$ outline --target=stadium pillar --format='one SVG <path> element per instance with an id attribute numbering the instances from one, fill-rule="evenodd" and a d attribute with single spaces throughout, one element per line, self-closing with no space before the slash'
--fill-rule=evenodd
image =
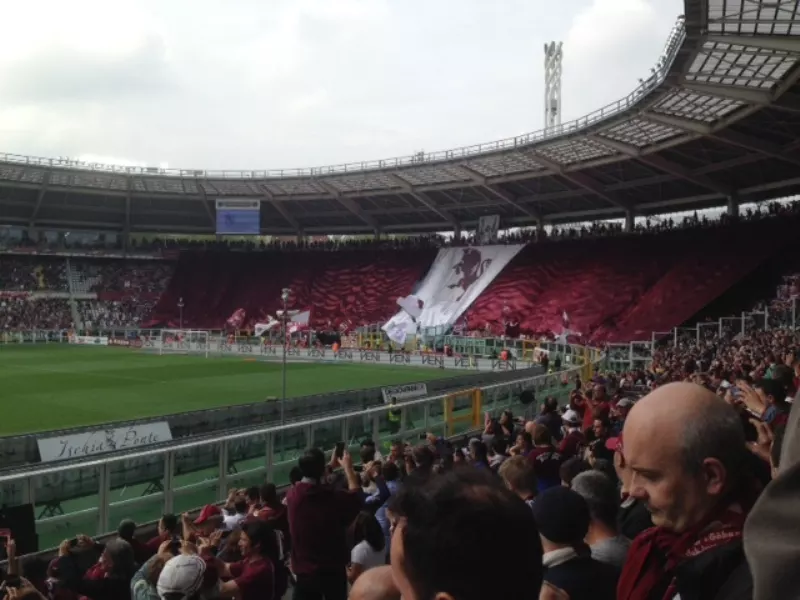
<path id="1" fill-rule="evenodd" d="M 634 230 L 635 218 L 633 211 L 627 210 L 625 214 L 625 221 L 624 232 L 631 232 Z"/>
<path id="2" fill-rule="evenodd" d="M 460 239 L 461 235 L 461 228 L 460 224 L 455 224 L 454 227 L 454 239 Z"/>
<path id="3" fill-rule="evenodd" d="M 732 218 L 737 218 L 739 215 L 739 197 L 735 194 L 731 194 L 727 199 L 727 214 Z"/>
<path id="4" fill-rule="evenodd" d="M 544 239 L 545 229 L 545 224 L 543 219 L 539 218 L 536 223 L 536 240 L 540 240 Z"/>

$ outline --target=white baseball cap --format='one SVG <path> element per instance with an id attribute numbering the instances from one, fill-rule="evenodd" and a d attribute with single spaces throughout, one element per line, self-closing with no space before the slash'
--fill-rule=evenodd
<path id="1" fill-rule="evenodd" d="M 196 555 L 188 555 L 180 554 L 166 562 L 158 578 L 157 589 L 158 594 L 162 598 L 169 594 L 182 594 L 184 598 L 190 598 L 198 592 L 202 585 L 206 567 L 204 560 Z"/>
<path id="2" fill-rule="evenodd" d="M 574 425 L 578 425 L 581 421 L 579 416 L 577 412 L 571 409 L 567 409 L 562 416 L 562 420 L 567 423 Z"/>

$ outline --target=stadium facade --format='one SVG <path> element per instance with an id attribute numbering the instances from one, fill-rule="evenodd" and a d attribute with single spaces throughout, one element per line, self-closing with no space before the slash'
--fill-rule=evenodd
<path id="1" fill-rule="evenodd" d="M 89 229 L 123 232 L 215 232 L 214 202 L 221 198 L 248 198 L 261 200 L 260 230 L 262 234 L 385 233 L 473 229 L 482 215 L 500 215 L 502 228 L 622 218 L 631 226 L 634 217 L 726 205 L 734 213 L 740 203 L 794 195 L 800 190 L 797 168 L 800 164 L 800 26 L 796 1 L 769 2 L 689 0 L 652 72 L 626 97 L 577 120 L 544 130 L 499 141 L 439 152 L 335 166 L 271 171 L 219 171 L 120 167 L 0 153 L 0 223 L 27 227 Z"/>

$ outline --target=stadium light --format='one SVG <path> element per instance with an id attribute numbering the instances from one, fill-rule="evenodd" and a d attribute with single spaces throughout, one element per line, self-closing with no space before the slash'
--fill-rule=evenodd
<path id="1" fill-rule="evenodd" d="M 180 297 L 177 306 L 179 309 L 179 329 L 183 331 L 183 309 L 185 305 L 182 297 Z"/>
<path id="2" fill-rule="evenodd" d="M 288 333 L 287 328 L 288 323 L 287 314 L 287 303 L 289 299 L 290 292 L 290 288 L 283 288 L 281 292 L 281 296 L 283 311 L 281 316 L 282 324 L 283 345 L 282 372 L 282 391 L 280 407 L 280 424 L 284 426 L 286 391 L 287 350 L 288 342 L 287 337 Z"/>

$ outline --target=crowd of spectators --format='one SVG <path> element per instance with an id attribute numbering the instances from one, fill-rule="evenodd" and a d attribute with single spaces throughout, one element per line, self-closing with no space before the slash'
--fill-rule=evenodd
<path id="1" fill-rule="evenodd" d="M 763 531 L 776 528 L 769 500 L 780 497 L 783 472 L 793 465 L 783 442 L 790 437 L 791 401 L 800 380 L 799 333 L 775 330 L 748 337 L 724 338 L 657 352 L 651 367 L 641 372 L 605 373 L 587 381 L 563 378 L 570 399 L 565 407 L 549 396 L 522 417 L 506 411 L 498 415 L 485 413 L 483 430 L 459 443 L 430 434 L 416 446 L 397 440 L 380 450 L 372 440 L 362 440 L 357 460 L 340 443 L 327 454 L 318 448 L 307 450 L 291 473 L 292 485 L 282 500 L 273 484 L 230 492 L 225 506 L 206 505 L 196 517 L 164 515 L 152 540 L 138 540 L 134 522 L 122 521 L 117 537 L 103 544 L 84 536 L 63 542 L 44 582 L 18 581 L 28 596 L 64 600 L 239 598 L 279 599 L 290 590 L 296 600 L 354 598 L 483 600 L 487 598 L 520 599 L 727 600 L 793 597 L 777 593 L 784 579 L 798 576 L 775 570 L 798 555 L 778 558 Z M 100 559 L 88 565 L 82 557 L 92 553 Z M 12 556 L 11 574 L 19 573 Z"/>
<path id="2" fill-rule="evenodd" d="M 0 290 L 7 291 L 24 291 L 28 292 L 43 291 L 67 291 L 66 266 L 64 261 L 53 260 L 29 257 L 5 255 L 0 257 Z"/>
<path id="3" fill-rule="evenodd" d="M 73 320 L 68 300 L 64 299 L 40 298 L 12 295 L 0 295 L 0 332 L 6 332 L 36 330 L 67 330 L 72 328 Z"/>
<path id="4" fill-rule="evenodd" d="M 113 292 L 125 294 L 160 294 L 167 286 L 174 270 L 173 263 L 156 260 L 150 261 L 134 261 L 107 260 L 95 262 L 86 262 L 73 261 L 74 267 L 79 270 L 83 277 L 95 281 L 90 290 L 96 293 Z"/>
<path id="5" fill-rule="evenodd" d="M 133 295 L 116 300 L 77 300 L 76 305 L 79 316 L 85 329 L 90 331 L 118 328 L 137 328 L 146 320 L 151 313 L 157 299 L 151 296 L 144 298 Z"/>

